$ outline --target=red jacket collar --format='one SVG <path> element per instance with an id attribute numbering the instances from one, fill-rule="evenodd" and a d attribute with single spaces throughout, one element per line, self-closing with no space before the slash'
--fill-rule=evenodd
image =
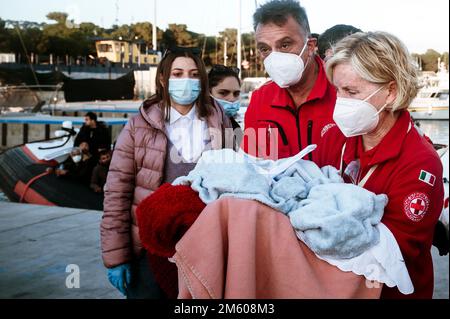
<path id="1" fill-rule="evenodd" d="M 411 127 L 411 118 L 409 112 L 405 110 L 401 113 L 394 126 L 382 140 L 378 146 L 374 155 L 369 165 L 370 166 L 376 165 L 397 157 L 400 153 L 405 139 Z M 356 159 L 358 143 L 362 143 L 362 136 L 348 138 L 346 144 L 346 148 L 344 156 L 344 162 L 348 164 Z"/>
<path id="2" fill-rule="evenodd" d="M 327 88 L 330 84 L 327 79 L 324 67 L 323 61 L 317 56 L 315 56 L 315 61 L 319 68 L 318 75 L 314 85 L 305 103 L 307 103 L 314 100 L 323 98 L 326 94 Z M 280 87 L 272 82 L 274 93 L 271 105 L 275 106 L 284 107 L 289 106 L 294 108 L 294 103 L 287 89 Z"/>

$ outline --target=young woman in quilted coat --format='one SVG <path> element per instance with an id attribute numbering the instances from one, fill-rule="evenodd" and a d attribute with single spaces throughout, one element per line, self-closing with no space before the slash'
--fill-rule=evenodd
<path id="1" fill-rule="evenodd" d="M 198 53 L 191 49 L 177 47 L 166 52 L 157 70 L 156 81 L 156 94 L 142 104 L 138 116 L 132 117 L 119 136 L 115 147 L 105 188 L 104 212 L 101 224 L 101 241 L 103 262 L 108 269 L 108 279 L 126 298 L 155 298 L 176 297 L 162 290 L 157 279 L 172 276 L 176 270 L 172 264 L 155 256 L 150 256 L 142 247 L 136 220 L 136 208 L 140 202 L 165 183 L 171 183 L 176 177 L 187 175 L 194 167 L 202 152 L 209 149 L 220 149 L 226 146 L 225 129 L 231 128 L 231 123 L 220 106 L 211 104 L 205 67 Z"/>

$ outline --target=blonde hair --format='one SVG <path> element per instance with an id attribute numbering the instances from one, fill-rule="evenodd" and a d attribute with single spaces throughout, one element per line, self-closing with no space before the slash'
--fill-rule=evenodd
<path id="1" fill-rule="evenodd" d="M 408 108 L 412 101 L 417 95 L 419 88 L 418 75 L 408 50 L 405 46 L 397 37 L 385 32 L 367 32 L 369 33 L 358 32 L 346 37 L 337 43 L 334 48 L 334 56 L 327 61 L 326 66 L 326 72 L 330 81 L 332 81 L 334 69 L 338 64 L 348 63 L 352 66 L 359 76 L 370 82 L 378 84 L 387 84 L 393 80 L 397 85 L 397 96 L 392 106 L 392 112 Z"/>

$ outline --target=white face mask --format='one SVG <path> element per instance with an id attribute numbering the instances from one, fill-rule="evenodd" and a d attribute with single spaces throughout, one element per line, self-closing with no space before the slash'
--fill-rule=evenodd
<path id="1" fill-rule="evenodd" d="M 379 120 L 379 115 L 385 108 L 387 105 L 386 103 L 379 111 L 371 104 L 366 100 L 368 100 L 384 88 L 384 86 L 377 90 L 364 100 L 348 98 L 342 98 L 338 97 L 336 103 L 333 118 L 339 128 L 346 137 L 351 137 L 363 135 L 370 133 L 378 126 Z"/>
<path id="2" fill-rule="evenodd" d="M 73 158 L 72 159 L 74 163 L 77 163 L 81 162 L 82 159 L 82 155 L 75 155 L 71 157 Z"/>
<path id="3" fill-rule="evenodd" d="M 307 47 L 308 40 L 307 38 L 305 44 L 300 54 L 298 55 L 290 53 L 272 52 L 264 61 L 265 68 L 271 78 L 279 87 L 283 88 L 287 88 L 296 84 L 301 80 L 305 67 L 303 60 L 301 57 Z"/>

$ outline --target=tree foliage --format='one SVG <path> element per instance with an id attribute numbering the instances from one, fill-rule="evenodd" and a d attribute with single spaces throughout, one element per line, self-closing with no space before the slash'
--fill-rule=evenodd
<path id="1" fill-rule="evenodd" d="M 69 17 L 67 13 L 61 12 L 51 12 L 47 14 L 48 23 L 40 23 L 25 21 L 0 20 L 0 52 L 21 54 L 23 63 L 25 58 L 25 50 L 29 53 L 47 56 L 51 54 L 62 57 L 67 55 L 75 58 L 81 56 L 96 55 L 95 40 L 100 38 L 115 39 L 121 38 L 129 41 L 140 40 L 147 44 L 148 48 L 152 48 L 152 24 L 148 22 L 140 22 L 128 25 L 114 25 L 110 28 L 106 29 L 89 22 L 84 22 L 77 25 Z M 227 48 L 227 65 L 237 65 L 237 29 L 226 28 L 217 37 L 191 32 L 186 24 L 170 24 L 166 30 L 157 29 L 158 50 L 163 51 L 172 45 L 187 46 L 196 46 L 202 49 L 204 62 L 208 65 L 225 63 L 224 55 L 225 41 Z M 242 34 L 242 60 L 249 62 L 250 68 L 244 71 L 245 75 L 260 76 L 264 74 L 262 62 L 256 51 L 255 36 L 252 32 Z M 438 58 L 448 66 L 448 51 L 441 54 L 430 48 L 425 54 L 413 54 L 413 57 L 422 62 L 423 71 L 438 71 Z"/>
<path id="2" fill-rule="evenodd" d="M 442 54 L 432 49 L 428 49 L 424 54 L 419 54 L 413 53 L 412 56 L 413 58 L 418 64 L 421 68 L 422 71 L 430 71 L 437 72 L 438 70 L 438 64 L 439 60 L 444 63 L 447 69 L 448 69 L 449 61 L 449 53 L 447 52 L 442 53 Z"/>

